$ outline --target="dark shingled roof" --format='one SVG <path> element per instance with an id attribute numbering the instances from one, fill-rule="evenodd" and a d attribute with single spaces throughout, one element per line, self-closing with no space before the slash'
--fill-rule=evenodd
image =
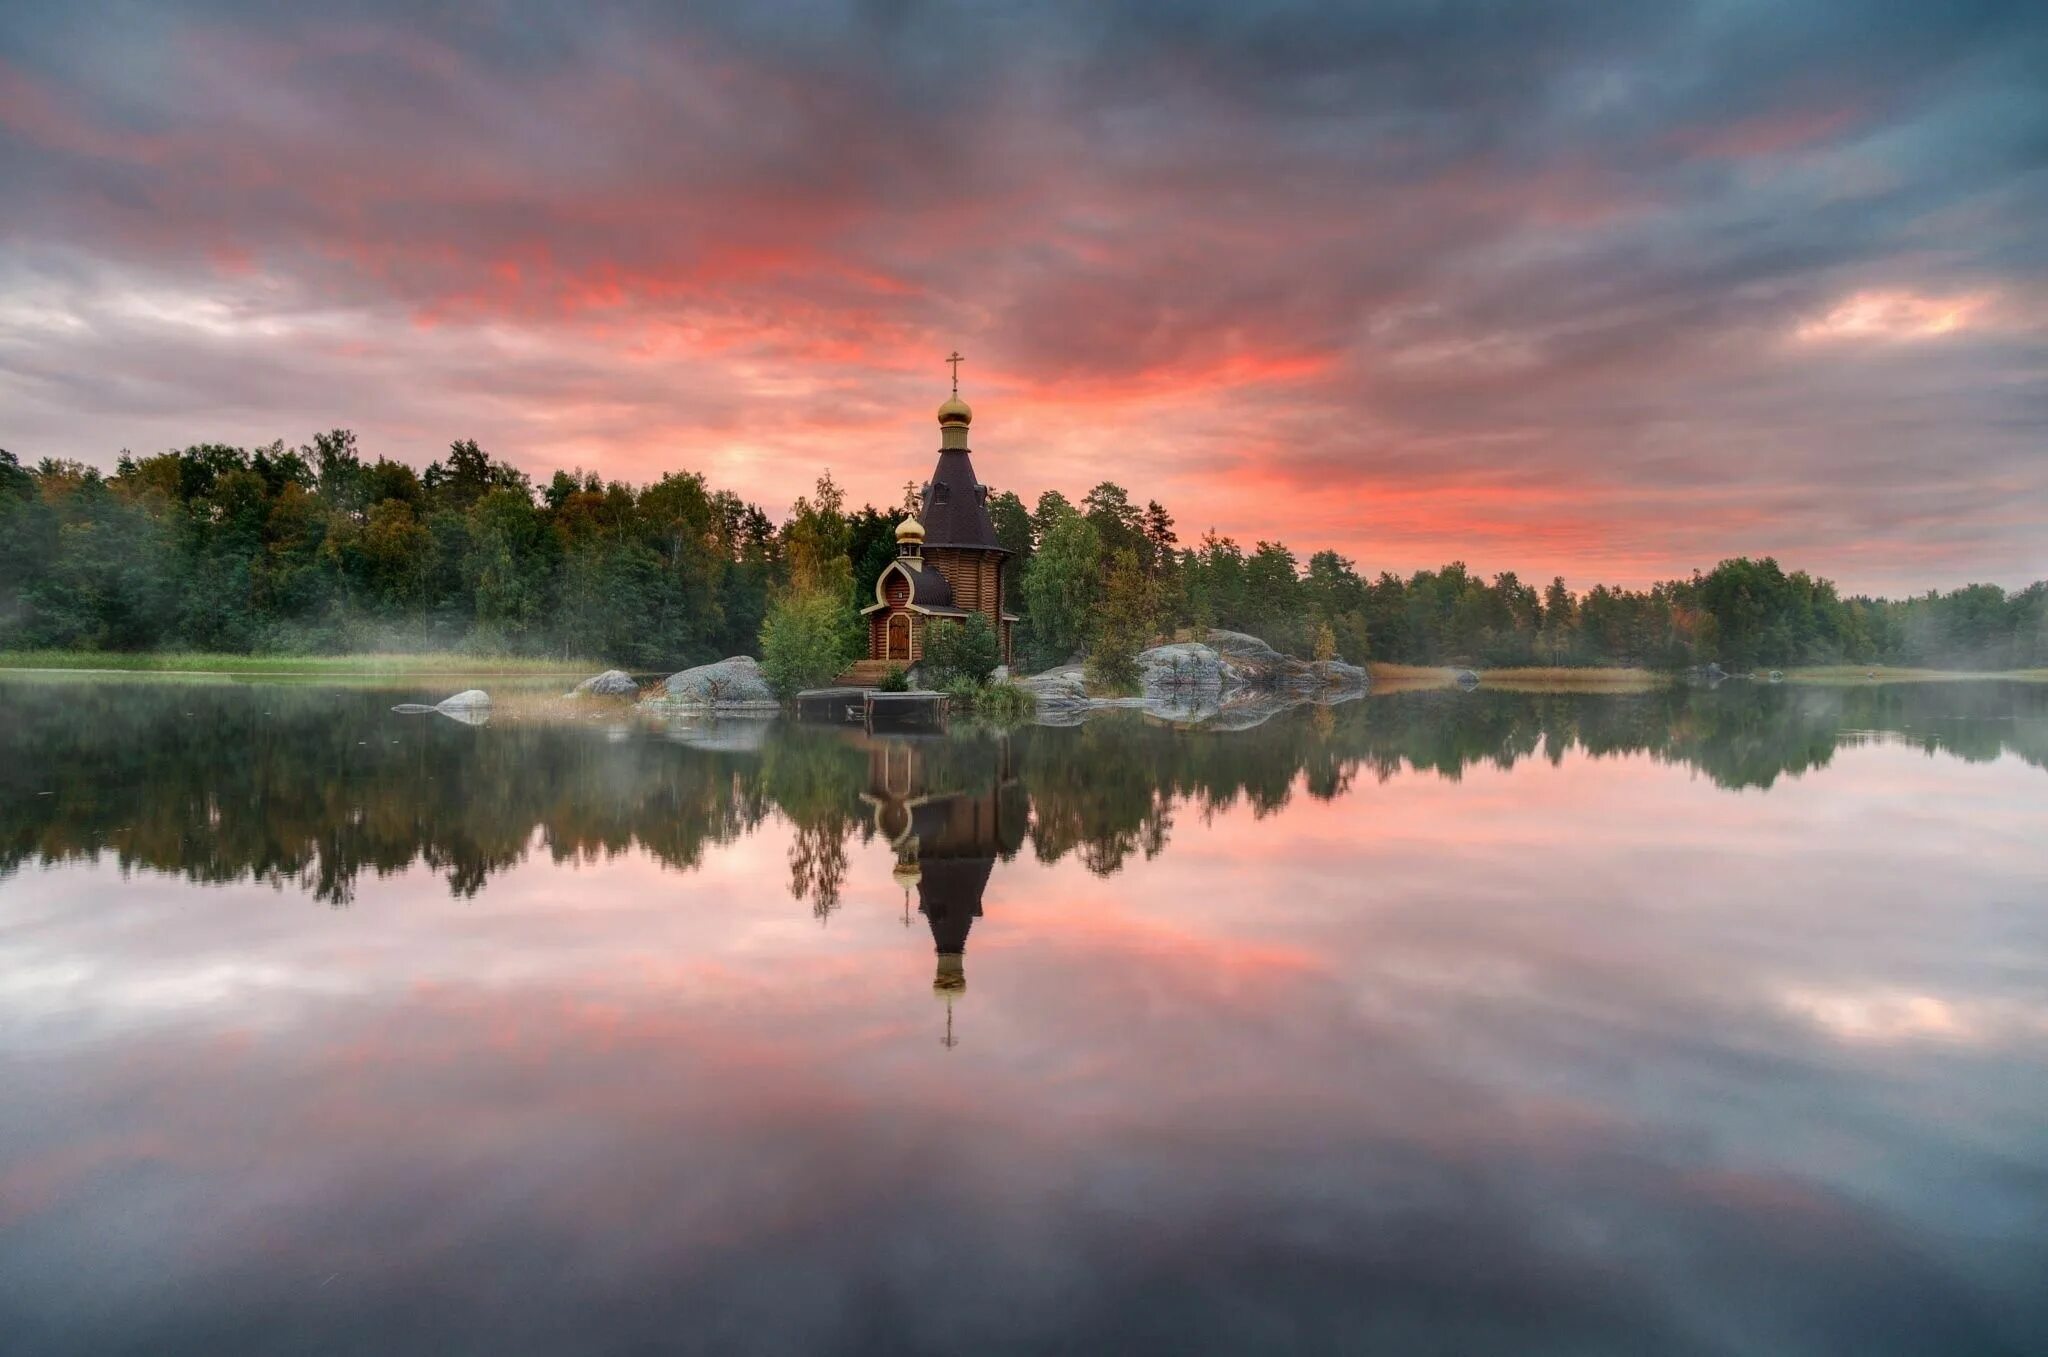
<path id="1" fill-rule="evenodd" d="M 966 612 L 956 605 L 949 583 L 937 569 L 927 564 L 923 569 L 912 569 L 908 563 L 900 558 L 886 567 L 881 579 L 886 579 L 889 571 L 902 567 L 900 572 L 911 582 L 909 604 L 932 614 L 950 616 L 967 616 Z M 864 615 L 882 609 L 885 605 L 881 600 L 883 585 L 879 578 L 876 587 L 879 601 L 860 610 Z"/>
<path id="2" fill-rule="evenodd" d="M 957 609 L 949 583 L 939 571 L 928 565 L 923 569 L 904 569 L 911 582 L 911 602 L 917 606 L 928 610 Z"/>
<path id="3" fill-rule="evenodd" d="M 935 471 L 928 485 L 919 516 L 924 527 L 926 547 L 962 547 L 1002 550 L 984 502 L 984 492 L 975 476 L 969 452 L 962 448 L 941 450 Z"/>

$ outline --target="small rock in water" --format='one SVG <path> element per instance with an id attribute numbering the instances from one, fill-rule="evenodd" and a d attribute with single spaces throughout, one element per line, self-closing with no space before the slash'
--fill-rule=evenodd
<path id="1" fill-rule="evenodd" d="M 417 714 L 438 713 L 470 725 L 480 725 L 489 720 L 492 699 L 482 690 L 471 689 L 455 694 L 434 705 L 407 703 L 394 705 L 392 711 L 402 714 Z"/>
<path id="2" fill-rule="evenodd" d="M 611 669 L 580 682 L 570 693 L 568 697 L 593 696 L 635 697 L 640 687 L 625 671 Z"/>

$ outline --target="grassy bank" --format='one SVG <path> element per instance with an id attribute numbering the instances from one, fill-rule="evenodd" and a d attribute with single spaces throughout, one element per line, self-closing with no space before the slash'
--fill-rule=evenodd
<path id="1" fill-rule="evenodd" d="M 93 651 L 0 651 L 0 668 L 57 671 L 207 674 L 242 676 L 326 677 L 539 676 L 565 675 L 586 676 L 606 666 L 591 661 L 481 656 L 449 652 L 356 654 L 309 656 L 254 655 L 187 652 L 118 653 Z"/>
<path id="2" fill-rule="evenodd" d="M 1507 689 L 1573 691 L 1636 691 L 1669 681 L 1670 677 L 1639 668 L 1591 667 L 1518 667 L 1474 670 L 1484 687 Z M 1966 671 L 1859 665 L 1810 666 L 1784 671 L 1787 682 L 1827 685 L 1878 682 L 2012 681 L 2048 683 L 2048 669 L 2009 671 Z M 1375 689 L 1440 687 L 1454 684 L 1458 668 L 1378 663 L 1367 665 Z"/>
<path id="3" fill-rule="evenodd" d="M 1479 671 L 1483 682 L 1489 686 L 1528 689 L 1550 689 L 1592 691 L 1639 690 L 1670 681 L 1668 677 L 1646 669 L 1626 667 L 1546 667 L 1538 666 L 1496 669 Z"/>
<path id="4" fill-rule="evenodd" d="M 1474 670 L 1484 686 L 1511 689 L 1577 691 L 1622 691 L 1649 688 L 1663 679 L 1648 669 L 1613 667 L 1524 667 Z M 1449 686 L 1454 684 L 1458 668 L 1371 662 L 1367 667 L 1375 689 Z"/>
<path id="5" fill-rule="evenodd" d="M 1992 680 L 2030 682 L 2048 682 L 2048 669 L 2036 669 L 2001 671 L 1967 671 L 1862 665 L 1804 667 L 1785 671 L 1786 681 L 1831 684 L 1851 682 L 1935 682 Z"/>

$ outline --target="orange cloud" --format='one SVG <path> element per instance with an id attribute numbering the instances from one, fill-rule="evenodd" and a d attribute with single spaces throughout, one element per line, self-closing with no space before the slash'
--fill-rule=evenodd
<path id="1" fill-rule="evenodd" d="M 1901 290 L 1866 290 L 1852 294 L 1823 315 L 1803 321 L 1794 332 L 1797 339 L 1809 342 L 1848 340 L 1914 341 L 1939 338 L 1980 327 L 1996 294 L 1979 292 L 1942 296 L 1920 295 Z"/>

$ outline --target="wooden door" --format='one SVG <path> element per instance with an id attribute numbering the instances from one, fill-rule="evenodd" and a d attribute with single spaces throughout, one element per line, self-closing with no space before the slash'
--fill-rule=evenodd
<path id="1" fill-rule="evenodd" d="M 888 623 L 885 659 L 908 662 L 911 658 L 910 641 L 910 619 L 907 614 L 897 613 L 890 616 Z"/>

